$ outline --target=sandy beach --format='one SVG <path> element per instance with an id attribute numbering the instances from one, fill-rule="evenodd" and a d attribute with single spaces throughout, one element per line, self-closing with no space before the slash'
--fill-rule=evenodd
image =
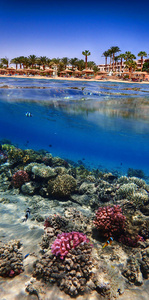
<path id="1" fill-rule="evenodd" d="M 84 81 L 105 82 L 114 82 L 127 83 L 134 84 L 132 83 L 139 84 L 149 84 L 149 82 L 148 81 L 136 82 L 131 81 L 127 80 L 113 79 L 109 77 L 108 79 L 94 79 L 96 78 L 89 79 L 83 78 L 67 77 L 61 77 L 55 76 L 57 77 L 51 77 L 39 76 L 37 75 L 33 76 L 13 75 L 10 76 L 6 75 L 0 75 L 1 78 L 14 78 L 18 79 L 21 78 L 26 79 L 24 78 L 32 79 L 36 79 L 54 80 L 60 80 L 77 81 Z"/>

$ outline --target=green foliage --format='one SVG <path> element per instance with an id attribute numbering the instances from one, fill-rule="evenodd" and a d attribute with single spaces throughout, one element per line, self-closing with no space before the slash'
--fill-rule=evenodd
<path id="1" fill-rule="evenodd" d="M 143 67 L 142 71 L 146 71 L 149 72 L 149 60 L 147 63 L 146 61 L 143 65 Z"/>
<path id="2" fill-rule="evenodd" d="M 147 53 L 144 51 L 140 51 L 138 54 L 139 57 L 144 58 L 142 57 L 147 57 Z"/>

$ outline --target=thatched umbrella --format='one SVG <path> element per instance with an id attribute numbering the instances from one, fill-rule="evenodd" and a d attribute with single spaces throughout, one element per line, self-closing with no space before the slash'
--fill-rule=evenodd
<path id="1" fill-rule="evenodd" d="M 77 74 L 81 74 L 83 73 L 79 70 L 76 70 L 72 73 Z"/>
<path id="2" fill-rule="evenodd" d="M 93 70 L 85 69 L 81 72 L 84 73 L 89 74 L 93 74 L 95 72 Z"/>
<path id="3" fill-rule="evenodd" d="M 3 74 L 7 73 L 7 70 L 2 68 L 0 68 L 0 73 Z"/>
<path id="4" fill-rule="evenodd" d="M 12 67 L 9 67 L 6 69 L 8 73 L 12 74 L 16 72 L 16 69 Z"/>
<path id="5" fill-rule="evenodd" d="M 22 74 L 26 73 L 26 70 L 24 69 L 18 69 L 17 68 L 16 73 L 24 73 Z"/>
<path id="6" fill-rule="evenodd" d="M 66 69 L 65 72 L 68 73 L 72 73 L 74 71 L 72 70 Z"/>

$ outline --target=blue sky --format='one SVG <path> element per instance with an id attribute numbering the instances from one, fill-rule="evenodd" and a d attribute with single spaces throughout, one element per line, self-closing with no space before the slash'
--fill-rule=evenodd
<path id="1" fill-rule="evenodd" d="M 141 3 L 134 0 L 118 1 L 106 1 L 95 0 L 89 1 L 81 0 L 71 1 L 41 0 L 40 1 L 30 0 L 22 1 L 0 0 L 0 40 L 1 44 L 0 51 L 0 58 L 7 56 L 10 59 L 21 55 L 26 56 L 33 54 L 40 56 L 46 56 L 50 58 L 57 57 L 61 58 L 65 56 L 71 58 L 76 57 L 80 59 L 85 58 L 82 54 L 82 50 L 89 50 L 91 53 L 89 60 L 95 61 L 97 64 L 105 62 L 102 56 L 103 52 L 112 46 L 118 46 L 122 52 L 129 51 L 137 55 L 139 51 L 146 51 L 149 55 L 149 1 L 145 0 Z"/>

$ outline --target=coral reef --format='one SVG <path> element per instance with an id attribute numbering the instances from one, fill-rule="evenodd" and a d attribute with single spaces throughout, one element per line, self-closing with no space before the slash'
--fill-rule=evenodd
<path id="1" fill-rule="evenodd" d="M 125 227 L 125 222 L 126 218 L 122 213 L 122 211 L 119 205 L 114 205 L 113 207 L 109 206 L 105 207 L 99 207 L 96 213 L 96 217 L 94 221 L 93 222 L 97 228 L 100 232 L 102 236 L 107 237 L 111 237 L 109 236 L 115 237 L 120 235 L 123 231 Z"/>
<path id="2" fill-rule="evenodd" d="M 137 169 L 129 168 L 127 172 L 127 176 L 130 177 L 134 177 L 132 176 L 140 178 L 145 178 L 145 174 L 144 173 L 141 169 Z"/>
<path id="3" fill-rule="evenodd" d="M 70 233 L 66 233 L 58 234 L 58 235 L 56 239 L 52 245 L 51 250 L 52 248 L 52 253 L 56 255 L 57 256 L 61 255 L 60 256 L 61 259 L 65 259 L 64 258 L 68 253 L 71 249 L 74 249 L 80 244 L 88 243 L 89 242 L 89 238 L 88 240 L 85 234 L 78 232 L 68 232 Z"/>
<path id="4" fill-rule="evenodd" d="M 85 292 L 87 282 L 88 282 L 92 274 L 93 263 L 91 255 L 92 247 L 89 243 L 85 243 L 82 245 L 80 244 L 77 248 L 71 249 L 67 255 L 63 260 L 53 255 L 48 252 L 42 256 L 42 259 L 38 260 L 34 263 L 34 269 L 33 276 L 39 279 L 41 278 L 48 282 L 57 284 L 61 290 L 63 290 L 71 296 L 75 296 L 81 293 Z"/>
<path id="5" fill-rule="evenodd" d="M 0 276 L 5 277 L 13 277 L 17 275 L 18 275 L 24 271 L 23 266 L 23 257 L 21 251 L 19 250 L 21 246 L 20 241 L 12 241 L 7 244 L 2 244 L 4 243 L 0 242 Z"/>
<path id="6" fill-rule="evenodd" d="M 119 239 L 117 240 L 120 242 L 130 247 L 138 247 L 138 242 L 140 241 L 144 241 L 142 237 L 139 235 L 132 237 L 134 238 L 125 235 L 121 235 Z"/>
<path id="7" fill-rule="evenodd" d="M 67 175 L 67 174 L 65 175 L 58 175 L 55 180 L 49 180 L 48 182 L 48 186 L 47 188 L 49 195 L 55 196 L 59 198 L 68 198 L 71 194 L 72 193 L 76 190 L 76 180 L 71 175 Z"/>
<path id="8" fill-rule="evenodd" d="M 32 173 L 36 176 L 43 178 L 47 178 L 47 179 L 55 177 L 57 175 L 52 168 L 43 164 L 35 163 L 31 163 L 25 167 L 25 171 L 29 172 L 27 173 Z"/>
<path id="9" fill-rule="evenodd" d="M 54 216 L 50 216 L 47 218 L 46 219 L 44 223 L 44 225 L 45 229 L 49 227 L 53 227 L 55 230 L 55 231 L 60 229 L 61 228 L 66 228 L 66 227 L 68 223 L 65 218 L 60 216 L 61 215 L 56 215 Z"/>
<path id="10" fill-rule="evenodd" d="M 29 176 L 27 172 L 22 170 L 18 170 L 12 177 L 12 185 L 16 188 L 20 188 L 24 183 L 29 181 Z"/>

